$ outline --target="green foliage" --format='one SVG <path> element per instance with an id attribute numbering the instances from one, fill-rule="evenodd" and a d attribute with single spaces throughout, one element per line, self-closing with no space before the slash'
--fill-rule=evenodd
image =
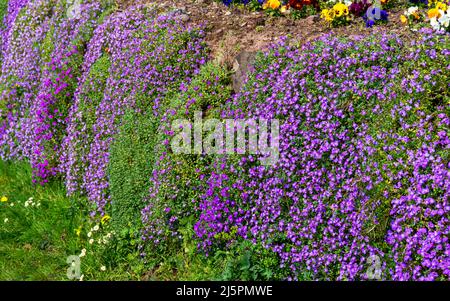
<path id="1" fill-rule="evenodd" d="M 4 27 L 5 26 L 4 22 L 4 18 L 7 12 L 8 4 L 8 0 L 0 0 L 0 29 Z"/>
<path id="2" fill-rule="evenodd" d="M 125 231 L 129 228 L 133 229 L 139 225 L 140 213 L 149 190 L 150 182 L 149 184 L 150 172 L 154 163 L 155 134 L 158 126 L 157 119 L 152 116 L 147 116 L 129 111 L 123 116 L 123 123 L 120 129 L 117 137 L 111 148 L 111 159 L 109 165 L 110 190 L 112 199 L 112 220 L 115 230 L 120 232 Z"/>
<path id="3" fill-rule="evenodd" d="M 174 154 L 170 148 L 168 148 L 164 157 L 158 168 L 166 168 L 171 171 L 164 174 L 163 185 L 159 186 L 157 198 L 151 201 L 156 205 L 155 211 L 159 211 L 156 214 L 164 219 L 168 219 L 172 216 L 176 216 L 180 218 L 188 216 L 196 216 L 195 208 L 192 201 L 199 197 L 199 190 L 195 187 L 200 187 L 203 183 L 201 179 L 201 174 L 208 174 L 212 166 L 212 157 L 195 154 Z M 174 93 L 168 97 L 166 111 L 175 113 L 169 117 L 169 123 L 174 120 L 179 119 L 186 119 L 193 122 L 195 112 L 202 112 L 203 119 L 219 117 L 220 109 L 225 102 L 231 95 L 230 77 L 228 71 L 221 66 L 216 65 L 212 63 L 208 63 L 201 68 L 198 75 L 193 78 L 186 90 L 178 93 Z M 160 145 L 169 140 L 173 137 L 167 135 L 164 131 L 160 131 L 157 140 Z M 169 206 L 171 209 L 170 213 L 164 213 L 163 210 Z"/>
<path id="4" fill-rule="evenodd" d="M 65 280 L 67 267 L 66 261 L 67 255 L 78 254 L 80 246 L 73 231 L 82 220 L 85 213 L 81 208 L 81 203 L 67 198 L 62 184 L 54 182 L 45 187 L 31 185 L 31 170 L 28 164 L 18 162 L 10 163 L 0 162 L 0 196 L 6 196 L 8 201 L 0 204 L 0 221 L 2 225 L 0 229 L 0 280 Z"/>
<path id="5" fill-rule="evenodd" d="M 7 202 L 0 202 L 0 280 L 68 280 L 67 273 L 68 265 L 66 261 L 67 257 L 73 255 L 80 255 L 82 249 L 87 249 L 86 255 L 81 258 L 81 272 L 86 280 L 92 279 L 101 280 L 121 280 L 140 279 L 143 271 L 143 263 L 135 249 L 128 248 L 134 243 L 136 245 L 139 238 L 139 232 L 115 233 L 111 230 L 111 225 L 106 222 L 102 223 L 88 216 L 93 208 L 89 207 L 87 200 L 82 198 L 67 198 L 63 183 L 57 181 L 53 181 L 44 187 L 31 185 L 31 169 L 29 164 L 20 162 L 8 163 L 0 161 L 0 198 L 4 196 L 8 198 Z M 96 225 L 100 228 L 96 231 L 92 230 Z M 106 271 L 101 270 L 102 265 L 106 267 Z M 88 241 L 92 238 L 94 240 L 92 244 Z"/>

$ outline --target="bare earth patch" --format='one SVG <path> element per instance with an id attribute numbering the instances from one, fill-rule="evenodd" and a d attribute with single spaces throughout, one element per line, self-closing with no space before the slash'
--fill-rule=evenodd
<path id="1" fill-rule="evenodd" d="M 143 0 L 118 0 L 120 7 L 125 7 L 137 4 L 153 4 L 163 8 L 176 8 L 181 11 L 185 20 L 193 25 L 206 25 L 206 41 L 211 50 L 212 57 L 230 63 L 229 59 L 235 58 L 236 54 L 242 51 L 250 52 L 264 49 L 281 37 L 287 36 L 301 43 L 310 41 L 325 33 L 342 36 L 367 35 L 373 32 L 386 32 L 400 35 L 415 36 L 412 32 L 404 27 L 399 20 L 402 11 L 389 9 L 389 22 L 383 25 L 366 28 L 362 18 L 353 21 L 351 25 L 343 27 L 331 29 L 320 19 L 318 15 L 296 20 L 286 17 L 271 17 L 263 12 L 252 12 L 245 9 L 231 8 L 212 0 L 165 0 L 161 1 Z"/>

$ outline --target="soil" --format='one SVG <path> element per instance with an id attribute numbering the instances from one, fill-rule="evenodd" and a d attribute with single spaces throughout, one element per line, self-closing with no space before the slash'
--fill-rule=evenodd
<path id="1" fill-rule="evenodd" d="M 217 1 L 211 0 L 161 0 L 157 1 L 147 0 L 117 0 L 122 8 L 137 4 L 154 4 L 164 8 L 174 7 L 180 10 L 184 15 L 184 19 L 193 25 L 206 25 L 206 41 L 211 51 L 211 57 L 232 64 L 232 60 L 239 52 L 244 51 L 250 52 L 263 49 L 283 36 L 288 36 L 301 43 L 307 42 L 332 31 L 333 35 L 346 36 L 361 35 L 367 35 L 374 32 L 387 32 L 409 37 L 413 37 L 414 33 L 407 29 L 400 23 L 399 18 L 403 11 L 398 9 L 389 9 L 389 23 L 366 29 L 364 21 L 360 18 L 353 21 L 352 25 L 331 29 L 317 15 L 297 20 L 287 17 L 271 17 L 262 11 L 254 12 L 242 8 L 228 7 Z"/>

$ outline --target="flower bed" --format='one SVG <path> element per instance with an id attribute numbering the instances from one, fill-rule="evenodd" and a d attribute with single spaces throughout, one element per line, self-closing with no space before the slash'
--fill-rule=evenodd
<path id="1" fill-rule="evenodd" d="M 300 46 L 285 37 L 257 55 L 240 90 L 232 93 L 230 70 L 212 61 L 208 62 L 203 29 L 186 25 L 180 12 L 161 10 L 152 6 L 138 6 L 119 12 L 108 3 L 84 2 L 75 18 L 68 16 L 65 1 L 42 0 L 29 2 L 10 0 L 2 29 L 2 59 L 0 115 L 0 154 L 3 159 L 28 160 L 32 165 L 34 182 L 42 185 L 59 177 L 63 178 L 68 194 L 86 196 L 92 205 L 93 219 L 109 220 L 122 238 L 131 233 L 144 260 L 158 260 L 178 250 L 214 255 L 226 250 L 253 252 L 256 258 L 266 257 L 264 268 L 275 269 L 278 278 L 296 280 L 344 280 L 377 279 L 410 280 L 447 280 L 450 276 L 450 173 L 450 127 L 448 6 L 443 1 L 419 2 L 406 9 L 401 21 L 418 32 L 414 41 L 392 34 L 353 35 L 348 38 L 339 38 L 330 33 Z M 258 155 L 210 155 L 202 148 L 199 153 L 183 155 L 173 152 L 171 142 L 174 137 L 173 120 L 192 117 L 200 110 L 205 118 L 259 118 L 280 120 L 279 160 L 272 166 L 261 165 Z M 370 27 L 387 21 L 391 1 L 386 1 L 378 7 L 364 0 L 350 3 L 267 0 L 243 2 L 274 14 L 294 14 L 312 8 L 317 14 L 320 5 L 323 21 L 332 26 L 346 25 L 357 17 Z"/>
<path id="2" fill-rule="evenodd" d="M 231 5 L 242 4 L 248 7 L 252 10 L 265 10 L 269 15 L 276 16 L 289 16 L 295 18 L 300 18 L 315 14 L 321 9 L 320 15 L 326 24 L 332 27 L 344 26 L 361 18 L 363 19 L 367 27 L 387 23 L 390 9 L 404 7 L 404 3 L 399 3 L 394 0 L 330 0 L 326 1 L 318 0 L 248 0 L 238 1 L 224 0 L 223 3 L 229 6 Z M 436 0 L 410 0 L 409 5 L 410 6 L 401 18 L 402 23 L 411 25 L 420 22 L 423 27 L 425 22 L 429 24 L 428 26 L 439 32 L 446 32 L 450 31 L 448 6 L 449 2 L 445 0 L 440 1 Z M 412 5 L 418 4 L 423 10 L 416 6 Z"/>

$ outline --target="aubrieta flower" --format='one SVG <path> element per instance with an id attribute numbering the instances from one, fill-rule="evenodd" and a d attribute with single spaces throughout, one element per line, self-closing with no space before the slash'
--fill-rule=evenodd
<path id="1" fill-rule="evenodd" d="M 84 73 L 81 77 L 73 105 L 69 110 L 67 132 L 63 142 L 60 167 L 65 176 L 68 192 L 83 191 L 97 207 L 99 215 L 104 215 L 104 208 L 109 201 L 107 171 L 109 150 L 113 137 L 117 133 L 121 118 L 127 108 L 137 110 L 152 110 L 156 115 L 160 107 L 160 103 L 169 88 L 185 80 L 195 73 L 198 66 L 204 63 L 206 58 L 200 29 L 186 28 L 176 13 L 157 16 L 157 11 L 140 6 L 119 12 L 107 18 L 103 24 L 97 27 L 88 46 L 83 68 Z M 102 69 L 104 80 L 92 77 L 91 70 L 100 68 L 96 64 L 107 67 Z M 109 53 L 104 53 L 105 48 L 109 49 Z M 176 66 L 168 62 L 177 62 Z M 91 97 L 92 93 L 100 97 Z M 141 99 L 144 94 L 146 100 Z M 95 123 L 91 122 L 94 117 Z M 184 43 L 175 42 L 179 40 Z"/>
<path id="2" fill-rule="evenodd" d="M 274 167 L 261 166 L 255 156 L 245 155 L 236 163 L 233 159 L 218 160 L 215 171 L 207 175 L 203 195 L 198 205 L 200 217 L 194 228 L 199 240 L 199 246 L 207 251 L 219 247 L 227 234 L 234 239 L 247 239 L 263 245 L 280 256 L 282 266 L 289 267 L 292 272 L 290 279 L 296 280 L 307 271 L 313 279 L 329 279 L 332 270 L 338 279 L 366 279 L 368 257 L 377 256 L 382 259 L 381 278 L 401 280 L 448 279 L 450 271 L 448 236 L 450 232 L 449 209 L 450 178 L 448 173 L 449 127 L 449 113 L 442 104 L 437 106 L 425 101 L 424 94 L 446 80 L 449 70 L 441 67 L 442 60 L 449 54 L 448 37 L 427 37 L 407 45 L 395 35 L 343 41 L 327 35 L 319 39 L 320 51 L 316 51 L 317 44 L 308 44 L 299 49 L 282 42 L 274 46 L 255 63 L 256 69 L 223 115 L 229 118 L 276 118 L 280 120 L 280 159 Z M 427 58 L 428 70 L 423 73 L 408 61 L 420 63 Z M 390 116 L 385 130 L 378 129 L 383 124 L 377 116 Z M 389 128 L 389 122 L 399 123 L 399 127 Z M 404 78 L 402 71 L 412 75 Z M 349 103 L 348 95 L 355 98 Z"/>

